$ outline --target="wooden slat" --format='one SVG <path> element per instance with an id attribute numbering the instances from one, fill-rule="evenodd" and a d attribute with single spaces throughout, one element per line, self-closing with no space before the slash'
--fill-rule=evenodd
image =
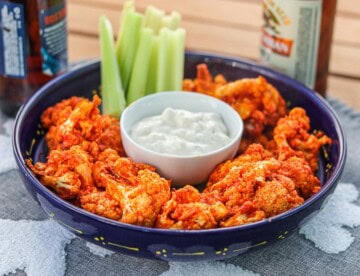
<path id="1" fill-rule="evenodd" d="M 234 28 L 230 26 L 218 25 L 213 25 L 210 29 L 208 24 L 198 21 L 186 20 L 185 18 L 183 25 L 187 31 L 187 36 L 186 45 L 188 49 L 205 51 L 225 54 L 240 57 L 244 57 L 252 59 L 258 59 L 259 55 L 260 37 L 259 31 Z M 79 33 L 83 33 L 94 36 L 98 36 L 98 19 L 101 14 L 106 14 L 109 18 L 113 25 L 115 30 L 118 30 L 119 18 L 119 11 L 115 9 L 103 8 L 70 3 L 69 8 L 69 28 L 70 32 Z M 330 68 L 331 72 L 340 75 L 349 75 L 360 79 L 360 67 L 352 64 L 360 64 L 360 47 L 354 47 L 351 45 L 334 44 Z"/>
<path id="2" fill-rule="evenodd" d="M 360 47 L 360 35 L 353 35 L 355 34 L 359 34 L 360 32 L 360 17 L 358 18 L 351 17 L 345 16 L 337 16 L 335 20 L 334 31 L 333 40 L 334 44 L 339 45 L 345 44 L 352 45 L 357 46 L 355 47 Z"/>
<path id="3" fill-rule="evenodd" d="M 329 79 L 328 86 L 328 95 L 335 98 L 339 100 L 360 112 L 360 80 L 356 80 L 345 78 L 333 76 L 332 75 Z"/>
<path id="4" fill-rule="evenodd" d="M 91 58 L 98 58 L 100 54 L 100 51 L 98 39 L 96 37 L 92 37 L 76 34 L 70 34 L 68 38 L 68 42 L 69 54 L 68 52 L 69 60 L 70 62 L 74 62 Z"/>
<path id="5" fill-rule="evenodd" d="M 346 45 L 338 45 L 334 44 L 332 49 L 332 53 L 330 63 L 330 72 L 334 74 L 343 75 L 351 77 L 360 79 L 360 47 L 354 47 Z"/>
<path id="6" fill-rule="evenodd" d="M 360 86 L 360 80 L 354 80 L 352 79 L 334 76 L 329 76 L 329 84 L 328 95 L 335 98 L 339 99 L 354 108 L 360 111 L 360 94 L 359 90 Z M 99 48 L 98 38 L 84 35 L 74 34 L 69 34 L 69 54 L 70 62 L 78 61 L 83 59 L 94 58 L 98 58 Z"/>
<path id="7" fill-rule="evenodd" d="M 360 18 L 360 1 L 356 0 L 338 0 L 337 6 L 337 10 L 341 15 L 341 13 L 354 15 L 355 16 L 359 16 Z"/>

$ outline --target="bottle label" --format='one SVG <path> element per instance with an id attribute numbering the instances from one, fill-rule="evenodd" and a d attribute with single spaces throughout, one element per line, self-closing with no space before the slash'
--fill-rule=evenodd
<path id="1" fill-rule="evenodd" d="M 40 11 L 39 22 L 40 27 L 41 45 L 42 67 L 44 74 L 52 76 L 62 72 L 66 69 L 67 65 L 67 36 L 66 15 L 65 0 L 62 3 L 58 5 L 45 10 L 45 9 Z"/>
<path id="2" fill-rule="evenodd" d="M 282 72 L 313 89 L 315 84 L 317 60 L 319 43 L 322 6 L 322 0 L 263 0 L 263 12 L 264 24 L 262 28 L 261 53 L 261 57 L 263 64 L 274 69 Z"/>
<path id="3" fill-rule="evenodd" d="M 7 77 L 24 78 L 26 75 L 26 57 L 25 36 L 24 9 L 22 4 L 6 2 L 7 1 L 0 1 L 0 74 Z"/>

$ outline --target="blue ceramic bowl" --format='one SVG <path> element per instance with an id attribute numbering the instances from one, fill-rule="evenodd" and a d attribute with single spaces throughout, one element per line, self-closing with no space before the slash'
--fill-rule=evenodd
<path id="1" fill-rule="evenodd" d="M 43 160 L 46 153 L 46 146 L 44 142 L 44 132 L 39 126 L 39 119 L 42 112 L 48 107 L 60 101 L 73 95 L 91 97 L 93 91 L 98 89 L 100 81 L 99 62 L 94 62 L 70 72 L 52 81 L 39 90 L 21 109 L 17 115 L 13 140 L 14 153 L 24 184 L 31 195 L 41 206 L 47 214 L 76 235 L 88 241 L 118 252 L 135 256 L 170 261 L 188 261 L 217 260 L 235 256 L 285 238 L 315 214 L 324 204 L 338 182 L 345 163 L 346 153 L 346 143 L 341 126 L 334 112 L 324 99 L 295 81 L 283 75 L 246 61 L 218 56 L 196 53 L 186 53 L 185 77 L 195 78 L 196 72 L 196 64 L 206 62 L 212 74 L 221 73 L 229 80 L 233 80 L 245 77 L 256 77 L 260 74 L 266 77 L 268 81 L 277 87 L 285 99 L 293 106 L 303 106 L 310 117 L 313 129 L 322 129 L 333 141 L 333 145 L 326 156 L 321 156 L 318 175 L 322 184 L 321 190 L 302 205 L 277 216 L 254 223 L 235 227 L 195 231 L 155 229 L 125 224 L 107 219 L 85 211 L 61 199 L 41 184 L 27 167 L 24 159 Z"/>

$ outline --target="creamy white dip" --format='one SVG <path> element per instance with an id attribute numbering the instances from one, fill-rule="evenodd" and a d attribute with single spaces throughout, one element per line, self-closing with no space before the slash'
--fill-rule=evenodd
<path id="1" fill-rule="evenodd" d="M 224 146 L 230 142 L 228 131 L 220 115 L 216 113 L 208 112 L 192 112 L 180 109 L 166 108 L 160 115 L 147 117 L 134 124 L 130 131 L 130 135 L 135 142 L 150 150 L 161 153 L 183 156 L 197 155 L 212 152 Z"/>

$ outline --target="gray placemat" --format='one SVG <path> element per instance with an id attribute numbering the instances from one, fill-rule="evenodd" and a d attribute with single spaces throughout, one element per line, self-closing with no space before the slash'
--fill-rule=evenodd
<path id="1" fill-rule="evenodd" d="M 26 270 L 29 275 L 39 275 L 45 271 L 51 275 L 60 275 L 62 270 L 65 275 L 206 275 L 329 275 L 360 275 L 360 227 L 345 227 L 345 229 L 354 239 L 345 251 L 337 253 L 327 253 L 317 247 L 315 243 L 298 232 L 287 238 L 273 244 L 227 260 L 215 262 L 193 263 L 169 263 L 162 261 L 156 261 L 132 257 L 116 253 L 103 252 L 99 249 L 94 251 L 87 243 L 78 238 L 70 238 L 67 243 L 63 244 L 65 256 L 62 260 L 50 260 L 59 256 L 49 254 L 44 262 L 48 261 L 53 263 L 62 262 L 63 270 L 55 269 L 29 270 L 29 262 L 39 262 L 43 260 L 36 260 L 36 250 L 46 250 L 46 248 L 27 249 L 28 251 L 17 253 L 19 245 L 12 241 L 15 247 L 4 248 L 3 240 L 10 239 L 14 234 L 10 231 L 23 231 L 15 226 L 26 227 L 25 222 L 43 224 L 39 229 L 46 231 L 52 227 L 45 223 L 48 219 L 36 202 L 29 196 L 22 183 L 18 171 L 12 164 L 12 160 L 1 160 L 9 165 L 10 170 L 4 169 L 0 174 L 0 252 L 5 252 L 5 256 L 0 256 L 0 274 L 4 273 L 9 264 L 5 261 L 7 254 L 26 254 L 25 261 L 17 260 L 19 269 L 14 274 L 24 275 Z M 338 115 L 346 133 L 348 144 L 348 156 L 341 182 L 350 183 L 360 192 L 360 149 L 358 145 L 360 141 L 360 114 L 343 104 L 333 99 L 328 100 Z M 4 115 L 0 114 L 0 143 L 8 143 L 10 139 L 9 127 L 12 121 Z M 30 235 L 24 239 L 25 243 L 31 239 L 32 229 L 29 233 L 19 232 L 18 235 Z M 41 233 L 46 237 L 59 233 Z M 1 156 L 6 149 L 0 145 Z M 5 227 L 11 230 L 1 231 L 1 227 Z M 355 199 L 355 204 L 359 206 L 359 199 Z M 60 235 L 67 235 L 61 232 Z"/>

